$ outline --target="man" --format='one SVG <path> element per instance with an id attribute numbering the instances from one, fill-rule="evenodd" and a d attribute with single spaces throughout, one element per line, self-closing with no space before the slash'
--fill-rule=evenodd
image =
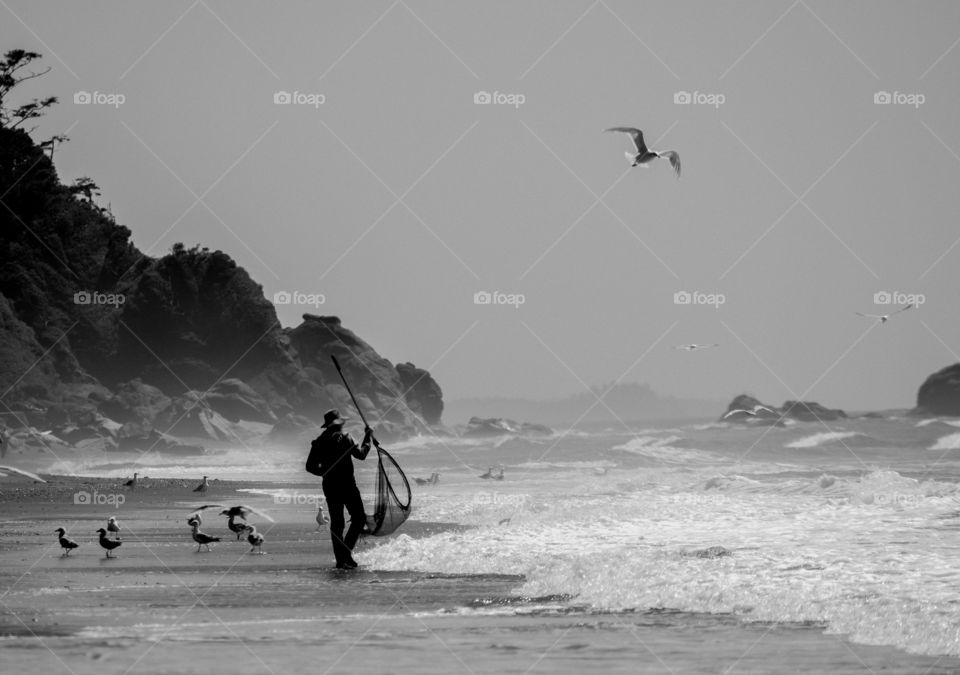
<path id="1" fill-rule="evenodd" d="M 338 569 L 352 569 L 358 566 L 352 557 L 351 552 L 366 524 L 366 517 L 362 500 L 355 480 L 352 456 L 363 461 L 370 451 L 373 430 L 367 425 L 361 446 L 357 446 L 354 440 L 341 429 L 345 421 L 335 408 L 324 413 L 323 432 L 312 442 L 306 465 L 307 472 L 322 477 L 322 486 L 328 507 L 332 543 Z M 349 528 L 344 536 L 344 507 L 349 512 L 351 520 Z"/>

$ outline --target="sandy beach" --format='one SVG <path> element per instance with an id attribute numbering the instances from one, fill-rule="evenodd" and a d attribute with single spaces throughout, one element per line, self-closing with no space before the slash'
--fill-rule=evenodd
<path id="1" fill-rule="evenodd" d="M 380 571 L 364 566 L 364 551 L 380 542 L 367 540 L 358 547 L 359 571 L 335 571 L 327 531 L 318 531 L 311 505 L 275 503 L 272 497 L 242 491 L 270 487 L 250 482 L 212 481 L 206 496 L 192 493 L 196 481 L 146 480 L 131 490 L 115 480 L 51 477 L 49 484 L 5 481 L 0 499 L 0 656 L 6 672 L 135 673 L 268 673 L 313 671 L 335 673 L 582 672 L 599 668 L 609 672 L 691 673 L 862 672 L 949 673 L 960 667 L 960 661 L 910 655 L 892 648 L 853 644 L 814 625 L 746 624 L 731 616 L 665 611 L 606 613 L 580 609 L 567 598 L 521 598 L 514 594 L 523 578 L 509 575 L 460 575 Z M 224 540 L 199 554 L 184 520 L 198 503 L 248 503 L 271 514 L 277 523 L 251 520 L 267 538 L 262 556 L 227 532 L 224 518 L 207 515 L 202 530 Z M 113 514 L 122 525 L 123 545 L 107 560 L 94 532 Z M 450 525 L 409 521 L 403 533 L 415 539 L 449 529 Z M 74 504 L 74 495 L 82 491 L 121 501 L 120 506 Z M 63 558 L 54 530 L 61 525 L 81 547 Z M 316 486 L 306 482 L 297 488 L 316 493 Z"/>

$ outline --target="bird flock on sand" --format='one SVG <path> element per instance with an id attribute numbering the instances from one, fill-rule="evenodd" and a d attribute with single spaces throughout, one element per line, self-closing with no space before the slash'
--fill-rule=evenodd
<path id="1" fill-rule="evenodd" d="M 188 518 L 187 523 L 191 528 L 193 540 L 198 544 L 197 553 L 204 545 L 209 552 L 211 543 L 220 542 L 222 538 L 209 535 L 200 530 L 203 514 L 208 509 L 222 509 L 218 514 L 227 518 L 227 527 L 236 537 L 237 542 L 245 535 L 247 540 L 251 545 L 251 553 L 263 554 L 262 545 L 265 540 L 263 534 L 257 532 L 255 525 L 249 524 L 246 519 L 252 514 L 259 516 L 271 522 L 275 522 L 269 515 L 250 506 L 243 505 L 229 506 L 222 504 L 206 504 L 195 509 Z M 206 476 L 200 487 L 206 487 Z"/>
<path id="2" fill-rule="evenodd" d="M 251 545 L 250 553 L 265 554 L 261 547 L 265 541 L 264 535 L 257 530 L 255 525 L 247 523 L 247 518 L 251 513 L 260 516 L 271 522 L 275 521 L 267 514 L 247 505 L 229 506 L 218 504 L 208 504 L 197 508 L 188 516 L 187 523 L 191 530 L 193 540 L 198 544 L 197 553 L 205 546 L 209 552 L 211 543 L 220 542 L 222 538 L 209 535 L 201 531 L 202 513 L 208 508 L 222 508 L 219 514 L 228 518 L 228 529 L 235 534 L 238 542 L 245 534 L 247 540 Z M 99 528 L 96 532 L 99 536 L 99 544 L 106 552 L 106 558 L 116 557 L 110 553 L 122 545 L 121 528 L 116 517 L 110 517 L 105 528 Z M 65 528 L 60 527 L 53 532 L 58 535 L 59 543 L 64 552 L 63 557 L 69 556 L 72 551 L 79 547 L 79 543 L 67 537 Z M 318 522 L 328 522 L 325 516 L 321 505 L 317 516 Z"/>
<path id="3" fill-rule="evenodd" d="M 248 518 L 253 514 L 273 523 L 274 519 L 268 514 L 253 507 L 245 505 L 230 506 L 218 503 L 197 506 L 190 513 L 186 521 L 191 530 L 192 539 L 198 545 L 197 553 L 206 547 L 206 551 L 210 551 L 210 544 L 222 541 L 220 537 L 210 535 L 200 530 L 204 515 L 209 509 L 220 509 L 218 515 L 227 517 L 227 528 L 235 535 L 238 542 L 244 537 L 251 546 L 250 553 L 264 554 L 262 547 L 265 541 L 265 535 L 257 530 L 256 525 L 248 522 Z M 99 537 L 99 544 L 105 551 L 105 557 L 110 558 L 116 557 L 111 553 L 122 545 L 121 527 L 116 516 L 110 516 L 105 527 L 95 530 Z M 66 536 L 66 530 L 62 527 L 55 530 L 60 546 L 63 551 L 62 557 L 66 557 L 81 544 Z M 329 518 L 324 511 L 322 504 L 318 504 L 316 519 L 319 530 L 329 523 Z M 39 476 L 11 467 L 0 466 L 0 470 L 6 470 L 19 473 L 43 482 Z M 192 491 L 206 493 L 208 486 L 208 477 L 204 476 L 202 483 Z M 129 487 L 136 487 L 139 474 L 135 473 L 133 478 L 124 484 Z"/>

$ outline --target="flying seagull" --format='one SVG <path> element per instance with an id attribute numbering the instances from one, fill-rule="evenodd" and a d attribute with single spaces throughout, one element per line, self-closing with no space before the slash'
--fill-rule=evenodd
<path id="1" fill-rule="evenodd" d="M 250 506 L 242 505 L 227 507 L 227 505 L 220 503 L 212 503 L 196 507 L 188 516 L 189 519 L 196 519 L 202 523 L 201 512 L 207 509 L 216 508 L 223 509 L 219 515 L 236 518 L 246 519 L 251 512 L 271 522 L 275 522 L 271 516 Z"/>
<path id="2" fill-rule="evenodd" d="M 866 314 L 859 312 L 855 312 L 860 316 L 867 318 L 877 319 L 881 324 L 885 323 L 894 315 L 910 309 L 914 307 L 913 303 L 910 303 L 890 313 L 885 315 Z"/>
<path id="3" fill-rule="evenodd" d="M 694 344 L 678 345 L 673 347 L 673 349 L 678 350 L 692 351 L 711 348 L 720 346 L 718 343 L 714 343 L 710 344 Z"/>
<path id="4" fill-rule="evenodd" d="M 629 134 L 633 140 L 637 150 L 637 153 L 625 152 L 625 155 L 632 164 L 632 166 L 645 166 L 649 163 L 658 158 L 664 157 L 668 159 L 676 174 L 677 178 L 680 178 L 681 168 L 679 154 L 675 151 L 667 151 L 659 152 L 648 149 L 644 141 L 643 133 L 640 129 L 629 127 L 613 127 L 604 130 L 607 132 L 621 132 Z"/>
<path id="5" fill-rule="evenodd" d="M 738 409 L 731 410 L 723 415 L 722 419 L 726 419 L 734 415 L 742 415 L 757 416 L 761 410 L 771 414 L 778 415 L 778 413 L 765 406 L 758 404 L 752 410 Z"/>

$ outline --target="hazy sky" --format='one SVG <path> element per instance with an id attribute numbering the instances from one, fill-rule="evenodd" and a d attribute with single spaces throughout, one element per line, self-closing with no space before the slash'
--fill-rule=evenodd
<path id="1" fill-rule="evenodd" d="M 35 131 L 37 139 L 70 130 L 55 159 L 63 180 L 90 175 L 143 251 L 159 256 L 177 241 L 226 250 L 262 284 L 268 297 L 281 290 L 325 295 L 323 307 L 279 306 L 284 325 L 295 325 L 304 311 L 335 314 L 386 357 L 430 368 L 450 399 L 476 395 L 563 396 L 614 379 L 648 382 L 658 393 L 726 399 L 745 390 L 773 403 L 798 396 L 852 409 L 911 405 L 925 375 L 957 360 L 960 175 L 960 2 L 643 2 L 605 1 L 465 2 L 409 0 L 397 2 L 49 2 L 1 0 L 0 47 L 40 50 L 53 72 L 24 86 L 20 96 L 58 95 L 62 102 Z M 630 138 L 600 131 L 615 124 L 641 127 L 651 147 L 679 151 L 684 173 L 677 181 L 665 160 L 631 170 L 623 155 Z M 923 294 L 924 305 L 879 327 L 854 312 L 887 313 L 874 293 Z M 522 306 L 474 304 L 477 291 L 524 294 Z M 674 304 L 677 291 L 723 294 L 722 306 Z M 474 104 L 477 91 L 519 95 L 486 105 Z M 720 342 L 717 349 L 686 353 L 672 345 Z M 279 90 L 300 94 L 290 105 L 273 102 Z M 80 91 L 100 94 L 87 105 L 73 103 Z M 681 91 L 699 94 L 691 104 L 674 103 Z M 891 92 L 891 104 L 874 103 L 880 91 Z"/>

